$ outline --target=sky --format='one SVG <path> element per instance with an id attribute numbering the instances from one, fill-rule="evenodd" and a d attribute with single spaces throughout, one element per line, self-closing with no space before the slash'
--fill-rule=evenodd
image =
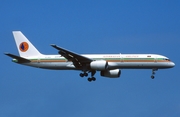
<path id="1" fill-rule="evenodd" d="M 0 117 L 7 117 L 60 117 L 131 117 L 180 117 L 180 84 L 179 63 L 180 57 L 179 53 L 180 37 L 180 0 L 87 0 L 54 0 L 48 1 L 40 0 L 36 1 L 30 0 L 2 0 L 0 4 L 0 53 L 0 67 L 1 71 L 0 78 Z M 169 57 L 176 65 L 173 69 L 157 70 L 154 81 L 150 78 L 152 70 L 128 70 L 122 69 L 121 76 L 117 79 L 105 78 L 100 76 L 99 71 L 96 75 L 96 82 L 88 82 L 86 78 L 80 78 L 78 74 L 82 71 L 75 71 L 47 70 L 29 67 L 13 63 L 9 57 L 4 55 L 4 51 L 19 55 L 13 38 L 12 31 L 21 31 L 36 47 L 42 54 L 58 54 L 57 50 L 51 47 L 50 44 L 55 44 L 62 47 L 80 54 L 100 54 L 111 53 L 115 54 L 122 53 L 135 53 L 133 54 L 148 53 L 159 54 Z"/>

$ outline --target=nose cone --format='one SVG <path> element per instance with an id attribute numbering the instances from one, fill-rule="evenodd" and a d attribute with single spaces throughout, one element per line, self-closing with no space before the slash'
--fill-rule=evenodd
<path id="1" fill-rule="evenodd" d="M 174 67 L 175 65 L 174 61 L 173 63 L 172 61 L 170 64 L 170 67 Z"/>

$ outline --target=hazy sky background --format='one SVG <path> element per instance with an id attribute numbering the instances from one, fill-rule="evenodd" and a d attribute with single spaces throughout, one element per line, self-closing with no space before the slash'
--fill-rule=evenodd
<path id="1" fill-rule="evenodd" d="M 0 117 L 91 117 L 180 117 L 180 76 L 179 72 L 180 48 L 180 0 L 63 0 L 54 0 L 48 1 L 40 0 L 36 1 L 30 0 L 5 0 L 0 3 L 0 40 L 1 45 L 0 50 L 0 67 L 1 71 L 0 78 Z M 158 70 L 154 80 L 150 79 L 151 74 L 151 70 L 123 70 L 120 79 L 110 79 L 101 77 L 98 71 L 96 75 L 97 81 L 89 83 L 86 78 L 79 78 L 80 71 L 57 71 L 40 69 L 19 65 L 11 62 L 11 58 L 7 57 L 2 53 L 8 52 L 19 55 L 11 32 L 15 30 L 20 30 L 37 48 L 42 54 L 57 54 L 57 50 L 51 47 L 50 44 L 55 44 L 80 54 L 91 53 L 148 53 L 161 54 L 170 58 L 176 65 L 174 68 L 165 70 Z"/>

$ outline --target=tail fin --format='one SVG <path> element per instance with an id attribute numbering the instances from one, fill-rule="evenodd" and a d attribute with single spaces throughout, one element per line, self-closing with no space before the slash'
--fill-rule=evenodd
<path id="1" fill-rule="evenodd" d="M 33 45 L 22 33 L 21 31 L 13 31 L 13 35 L 15 40 L 18 51 L 21 57 L 25 57 L 36 56 L 42 55 Z"/>

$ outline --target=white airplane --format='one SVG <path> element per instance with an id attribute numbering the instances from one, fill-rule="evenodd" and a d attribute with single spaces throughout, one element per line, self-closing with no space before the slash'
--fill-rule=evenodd
<path id="1" fill-rule="evenodd" d="M 89 82 L 97 80 L 94 76 L 96 72 L 96 71 L 100 71 L 100 75 L 105 77 L 112 78 L 119 78 L 121 74 L 121 70 L 119 69 L 152 69 L 152 73 L 151 78 L 154 79 L 155 72 L 159 69 L 171 68 L 175 66 L 175 64 L 168 58 L 164 56 L 156 54 L 89 54 L 81 55 L 63 48 L 58 46 L 54 44 L 51 44 L 51 46 L 58 50 L 59 55 L 45 55 L 40 53 L 33 45 L 21 32 L 22 31 L 13 31 L 13 34 L 16 44 L 20 56 L 15 55 L 8 53 L 4 53 L 8 56 L 11 57 L 13 62 L 24 65 L 40 68 L 46 69 L 61 70 L 79 70 L 83 72 L 79 74 L 82 77 L 87 77 L 89 72 L 91 75 L 88 79 Z"/>

